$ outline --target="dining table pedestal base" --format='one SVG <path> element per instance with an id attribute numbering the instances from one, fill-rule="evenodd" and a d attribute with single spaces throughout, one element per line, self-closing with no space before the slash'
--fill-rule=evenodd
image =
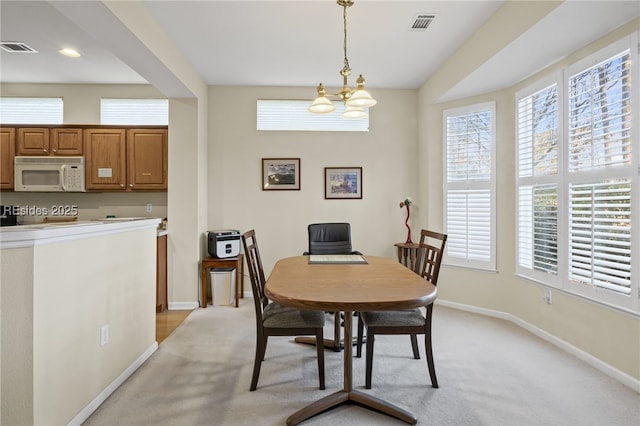
<path id="1" fill-rule="evenodd" d="M 290 416 L 287 420 L 287 425 L 291 426 L 296 425 L 316 415 L 344 404 L 351 403 L 386 414 L 413 425 L 417 423 L 417 418 L 411 413 L 390 403 L 378 398 L 356 390 L 348 392 L 344 390 L 340 390 L 317 401 L 301 409 Z"/>
<path id="2" fill-rule="evenodd" d="M 353 357 L 351 345 L 345 345 L 343 355 L 344 385 L 343 389 L 325 397 L 299 410 L 290 416 L 287 420 L 287 426 L 296 425 L 318 414 L 337 407 L 346 403 L 354 403 L 363 407 L 377 411 L 399 419 L 407 423 L 412 425 L 417 423 L 417 419 L 414 415 L 407 411 L 379 398 L 364 393 L 359 391 L 353 390 L 352 363 Z M 345 341 L 352 341 L 352 331 L 353 311 L 344 311 L 344 337 Z"/>

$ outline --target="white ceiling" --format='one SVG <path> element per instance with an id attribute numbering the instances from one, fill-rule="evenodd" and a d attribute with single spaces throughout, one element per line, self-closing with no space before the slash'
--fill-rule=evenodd
<path id="1" fill-rule="evenodd" d="M 331 89 L 341 85 L 339 72 L 343 65 L 343 33 L 342 10 L 333 0 L 263 1 L 183 1 L 150 0 L 142 2 L 159 27 L 178 48 L 207 85 L 315 86 L 321 81 Z M 435 70 L 499 9 L 504 1 L 391 1 L 359 0 L 348 11 L 348 57 L 353 73 L 349 81 L 352 86 L 358 73 L 364 74 L 369 88 L 415 89 L 421 86 Z M 84 2 L 70 2 L 63 6 L 41 1 L 0 1 L 0 41 L 25 42 L 39 53 L 0 53 L 0 83 L 19 83 L 147 84 L 130 59 L 132 46 L 127 43 L 121 50 L 114 48 L 118 35 L 112 32 L 109 41 L 95 35 L 70 9 L 82 9 Z M 445 98 L 453 99 L 511 85 L 640 15 L 640 1 L 591 1 L 569 0 L 557 8 L 445 94 Z M 427 31 L 410 31 L 410 25 L 418 13 L 437 15 Z M 75 47 L 83 56 L 75 60 L 56 53 L 61 47 Z M 73 16 L 78 25 L 66 16 Z"/>

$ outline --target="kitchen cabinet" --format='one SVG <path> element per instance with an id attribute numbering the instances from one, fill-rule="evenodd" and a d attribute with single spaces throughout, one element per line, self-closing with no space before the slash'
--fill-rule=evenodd
<path id="1" fill-rule="evenodd" d="M 167 168 L 168 164 L 167 129 L 130 129 L 127 133 L 127 184 L 129 190 L 167 190 Z"/>
<path id="2" fill-rule="evenodd" d="M 0 189 L 14 189 L 14 168 L 15 146 L 15 128 L 0 128 Z"/>
<path id="3" fill-rule="evenodd" d="M 79 156 L 83 154 L 83 133 L 81 128 L 75 128 L 35 127 L 17 128 L 17 140 L 16 155 L 27 156 L 45 156 L 49 155 L 68 156 Z"/>
<path id="4" fill-rule="evenodd" d="M 168 309 L 167 275 L 167 235 L 165 234 L 157 237 L 157 259 L 156 266 L 157 264 L 156 279 L 156 313 L 160 313 Z"/>
<path id="5" fill-rule="evenodd" d="M 86 187 L 88 191 L 167 191 L 167 174 L 168 156 L 167 136 L 168 132 L 166 128 L 129 129 L 101 128 L 85 129 L 85 139 Z"/>
<path id="6" fill-rule="evenodd" d="M 126 129 L 92 128 L 84 130 L 85 171 L 86 169 L 85 182 L 86 190 L 118 190 L 122 191 L 126 190 Z"/>
<path id="7" fill-rule="evenodd" d="M 83 129 L 79 128 L 51 128 L 51 138 L 50 143 L 52 155 L 67 156 L 76 156 L 83 155 Z"/>

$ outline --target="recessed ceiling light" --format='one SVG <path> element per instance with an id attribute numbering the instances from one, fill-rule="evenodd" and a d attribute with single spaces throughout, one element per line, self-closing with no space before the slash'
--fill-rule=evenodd
<path id="1" fill-rule="evenodd" d="M 61 53 L 61 54 L 69 57 L 76 58 L 81 56 L 79 52 L 74 49 L 70 48 L 64 48 L 58 51 Z"/>

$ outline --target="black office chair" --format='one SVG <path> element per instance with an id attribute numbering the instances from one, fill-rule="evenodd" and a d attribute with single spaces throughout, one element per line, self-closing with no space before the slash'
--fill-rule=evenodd
<path id="1" fill-rule="evenodd" d="M 413 353 L 415 360 L 420 358 L 417 342 L 417 334 L 425 334 L 425 349 L 428 368 L 433 388 L 438 388 L 438 384 L 435 370 L 431 337 L 431 330 L 433 303 L 423 308 L 405 310 L 361 312 L 358 322 L 357 343 L 356 357 L 361 357 L 361 349 L 363 340 L 364 328 L 367 328 L 366 348 L 365 388 L 370 389 L 372 370 L 374 344 L 376 335 L 393 335 L 406 334 L 410 335 Z M 413 270 L 436 287 L 445 246 L 447 235 L 423 229 L 421 235 L 416 262 Z"/>
<path id="2" fill-rule="evenodd" d="M 361 254 L 360 252 L 352 250 L 350 223 L 317 223 L 308 225 L 308 251 L 302 254 L 306 255 L 337 254 Z"/>
<path id="3" fill-rule="evenodd" d="M 339 222 L 341 223 L 317 223 L 308 225 L 308 251 L 304 252 L 303 255 L 342 254 L 354 254 L 361 255 L 361 253 L 352 249 L 350 223 Z M 340 339 L 340 335 L 341 319 L 340 312 L 334 312 L 334 340 L 332 346 L 330 341 L 324 344 L 328 347 L 333 347 L 334 351 L 339 352 L 341 348 Z M 304 339 L 297 339 L 297 341 L 301 341 L 306 343 Z"/>

